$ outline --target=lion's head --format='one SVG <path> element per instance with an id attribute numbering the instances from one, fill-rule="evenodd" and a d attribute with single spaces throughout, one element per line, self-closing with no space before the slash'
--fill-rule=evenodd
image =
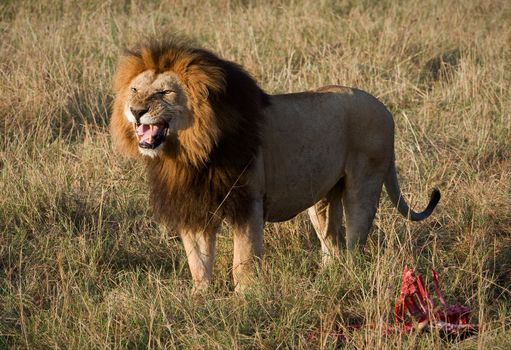
<path id="1" fill-rule="evenodd" d="M 120 61 L 114 81 L 114 88 L 116 95 L 111 124 L 111 128 L 114 138 L 120 149 L 132 155 L 139 154 L 151 157 L 163 155 L 179 156 L 184 160 L 198 165 L 205 161 L 220 137 L 219 120 L 211 103 L 212 98 L 220 96 L 226 92 L 226 70 L 223 66 L 224 62 L 208 51 L 191 47 L 181 40 L 169 39 L 165 41 L 150 40 L 125 53 Z"/>
<path id="2" fill-rule="evenodd" d="M 166 38 L 154 40 L 148 40 L 122 55 L 114 80 L 115 97 L 110 127 L 114 144 L 124 153 L 145 159 L 152 191 L 152 199 L 157 213 L 170 225 L 177 221 L 188 226 L 200 225 L 209 220 L 208 215 L 216 210 L 221 202 L 223 211 L 232 211 L 232 216 L 243 217 L 242 213 L 233 209 L 240 207 L 239 202 L 247 199 L 248 193 L 242 185 L 244 181 L 243 175 L 258 151 L 260 144 L 260 128 L 263 117 L 262 110 L 269 98 L 258 86 L 252 77 L 237 64 L 222 59 L 207 50 L 194 47 L 182 39 Z M 229 200 L 223 201 L 228 192 Z M 236 190 L 231 190 L 236 183 Z"/>

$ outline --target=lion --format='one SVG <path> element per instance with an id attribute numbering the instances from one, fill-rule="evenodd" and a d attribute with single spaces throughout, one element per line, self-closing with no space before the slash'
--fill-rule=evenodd
<path id="1" fill-rule="evenodd" d="M 222 222 L 227 222 L 233 230 L 233 278 L 236 291 L 241 291 L 250 285 L 263 255 L 263 230 L 265 223 L 289 220 L 306 209 L 321 243 L 322 263 L 329 264 L 343 250 L 363 249 L 376 213 L 383 185 L 394 205 L 402 215 L 414 221 L 423 220 L 430 216 L 440 199 L 440 191 L 433 189 L 427 209 L 418 213 L 410 209 L 401 193 L 396 173 L 394 149 L 394 122 L 391 114 L 378 99 L 359 89 L 333 85 L 306 92 L 268 95 L 242 67 L 181 39 L 152 39 L 138 45 L 121 56 L 114 80 L 115 97 L 110 124 L 113 142 L 120 151 L 144 162 L 150 186 L 150 197 L 156 216 L 170 228 L 179 231 L 186 253 L 195 291 L 205 290 L 211 282 L 217 230 Z"/>

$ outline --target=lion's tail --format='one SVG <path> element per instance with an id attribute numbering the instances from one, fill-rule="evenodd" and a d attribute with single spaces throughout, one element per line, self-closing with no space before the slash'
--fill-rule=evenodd
<path id="1" fill-rule="evenodd" d="M 397 176 L 394 158 L 384 181 L 385 187 L 393 204 L 402 215 L 413 221 L 420 221 L 429 217 L 432 213 L 439 201 L 441 197 L 440 191 L 438 189 L 434 189 L 431 194 L 429 203 L 425 210 L 419 213 L 416 212 L 410 209 L 406 201 L 402 195 L 401 192 Z"/>

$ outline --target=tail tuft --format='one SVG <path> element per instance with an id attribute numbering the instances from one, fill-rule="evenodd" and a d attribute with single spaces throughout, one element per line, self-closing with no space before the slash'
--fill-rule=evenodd
<path id="1" fill-rule="evenodd" d="M 439 189 L 435 188 L 434 188 L 431 194 L 430 199 L 430 205 L 432 205 L 434 209 L 440 200 L 441 198 L 441 193 Z"/>
<path id="2" fill-rule="evenodd" d="M 410 219 L 413 221 L 420 221 L 425 219 L 430 216 L 437 205 L 441 198 L 441 194 L 439 190 L 435 188 L 432 192 L 431 194 L 429 203 L 427 207 L 423 212 L 419 213 L 414 213 L 410 215 Z"/>

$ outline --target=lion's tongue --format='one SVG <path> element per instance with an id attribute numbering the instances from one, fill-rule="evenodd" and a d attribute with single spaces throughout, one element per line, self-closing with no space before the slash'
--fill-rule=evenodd
<path id="1" fill-rule="evenodd" d="M 160 127 L 157 125 L 148 125 L 142 124 L 138 126 L 136 130 L 139 142 L 139 143 L 143 143 L 144 142 L 149 144 L 153 144 L 154 140 L 160 131 Z"/>

